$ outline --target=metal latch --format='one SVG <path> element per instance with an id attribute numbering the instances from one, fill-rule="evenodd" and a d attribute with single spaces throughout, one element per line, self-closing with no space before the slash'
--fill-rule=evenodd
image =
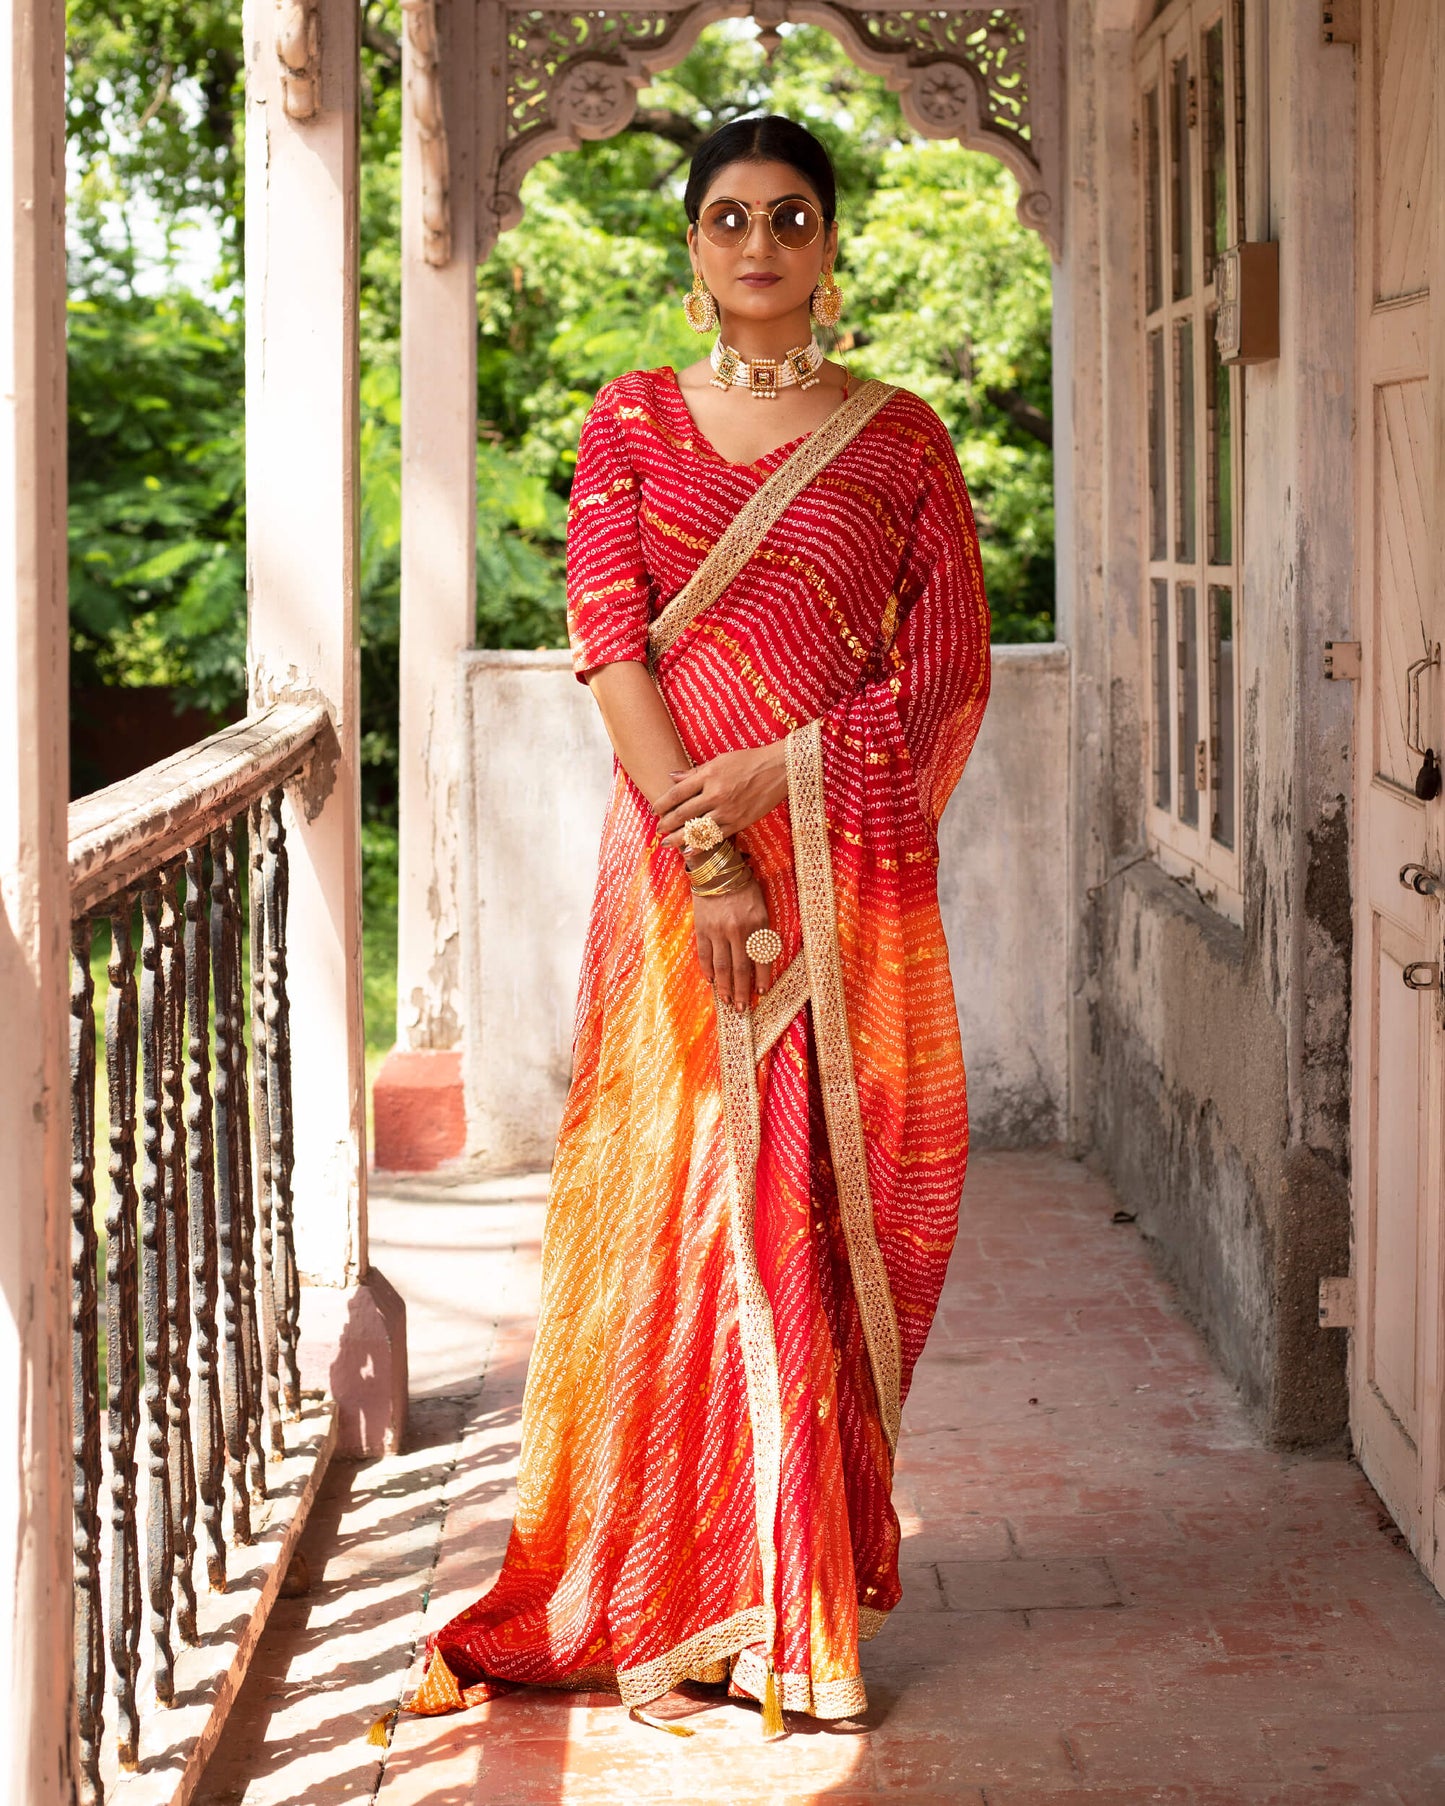
<path id="1" fill-rule="evenodd" d="M 1440 963 L 1433 961 L 1415 961 L 1405 966 L 1402 975 L 1405 986 L 1415 991 L 1440 990 Z"/>
<path id="2" fill-rule="evenodd" d="M 1356 1286 L 1353 1276 L 1321 1278 L 1319 1286 L 1319 1323 L 1322 1328 L 1336 1328 L 1353 1329 L 1356 1325 Z"/>
<path id="3" fill-rule="evenodd" d="M 1410 863 L 1400 868 L 1399 879 L 1401 885 L 1427 897 L 1441 894 L 1445 887 L 1439 875 L 1416 863 Z"/>

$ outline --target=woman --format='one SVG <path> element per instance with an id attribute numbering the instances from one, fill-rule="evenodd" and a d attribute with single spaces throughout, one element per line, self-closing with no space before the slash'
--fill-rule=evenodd
<path id="1" fill-rule="evenodd" d="M 719 342 L 698 365 L 630 372 L 602 388 L 583 426 L 568 521 L 568 602 L 575 670 L 595 697 L 617 756 L 575 1020 L 574 1067 L 549 1191 L 539 1328 L 526 1386 L 516 1520 L 500 1578 L 436 1635 L 414 1711 L 450 1711 L 510 1684 L 617 1688 L 636 1715 L 688 1681 L 713 1682 L 763 1702 L 765 1735 L 784 1729 L 781 1708 L 842 1720 L 865 1708 L 857 1649 L 899 1601 L 898 1524 L 889 1496 L 900 1408 L 934 1311 L 955 1232 L 967 1151 L 964 1073 L 936 885 L 937 822 L 976 736 L 989 685 L 988 619 L 969 500 L 946 428 L 923 400 L 823 361 L 809 319 L 837 320 L 835 189 L 826 151 L 806 129 L 775 115 L 725 126 L 694 157 L 685 198 L 694 281 L 687 316 Z"/>

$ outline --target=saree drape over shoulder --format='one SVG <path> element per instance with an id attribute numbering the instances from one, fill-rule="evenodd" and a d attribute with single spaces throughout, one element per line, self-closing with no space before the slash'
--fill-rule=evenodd
<path id="1" fill-rule="evenodd" d="M 936 1306 L 955 1233 L 968 1147 L 964 1069 L 937 892 L 937 823 L 976 737 L 989 688 L 988 618 L 970 502 L 947 430 L 923 400 L 898 389 L 772 525 L 739 576 L 654 659 L 656 680 L 693 761 L 787 737 L 788 801 L 741 835 L 783 947 L 772 988 L 747 1015 L 717 1003 L 697 964 L 688 878 L 641 793 L 616 763 L 575 1015 L 573 1075 L 557 1145 L 544 1236 L 541 1314 L 525 1392 L 516 1518 L 502 1572 L 489 1591 L 436 1634 L 415 1710 L 447 1710 L 487 1696 L 489 1682 L 618 1688 L 625 1703 L 642 1705 L 686 1678 L 723 1679 L 760 1698 L 771 1662 L 785 1708 L 836 1718 L 865 1706 L 857 1649 L 899 1601 L 899 1525 L 889 1497 L 900 1411 Z M 722 460 L 695 427 L 671 369 L 626 374 L 600 391 L 582 430 L 567 535 L 569 626 L 578 678 L 613 660 L 648 660 L 648 629 L 751 495 L 802 440 L 743 467 Z"/>

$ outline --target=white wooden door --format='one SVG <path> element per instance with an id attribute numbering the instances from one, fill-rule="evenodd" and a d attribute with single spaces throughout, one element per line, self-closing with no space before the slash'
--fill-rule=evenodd
<path id="1" fill-rule="evenodd" d="M 1425 745 L 1445 761 L 1445 689 L 1435 657 L 1444 638 L 1433 488 L 1439 456 L 1441 367 L 1433 341 L 1445 306 L 1432 308 L 1439 244 L 1435 73 L 1439 33 L 1436 0 L 1369 0 L 1360 52 L 1357 436 L 1360 449 L 1357 586 L 1364 665 L 1357 709 L 1356 925 L 1354 983 L 1354 1258 L 1358 1317 L 1351 1348 L 1351 1428 L 1362 1465 L 1438 1587 L 1445 1581 L 1445 1496 L 1441 1490 L 1442 1331 L 1441 1198 L 1442 995 L 1437 978 L 1445 963 L 1445 895 L 1426 895 L 1401 880 L 1409 865 L 1445 879 L 1445 800 L 1420 801 L 1414 791 Z"/>

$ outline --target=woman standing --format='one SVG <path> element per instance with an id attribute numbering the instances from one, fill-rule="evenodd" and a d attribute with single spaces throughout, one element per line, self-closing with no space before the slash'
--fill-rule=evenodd
<path id="1" fill-rule="evenodd" d="M 988 619 L 970 503 L 947 430 L 921 398 L 825 362 L 810 322 L 837 320 L 835 188 L 826 150 L 802 126 L 773 115 L 723 127 L 694 157 L 685 198 L 695 282 L 685 306 L 695 328 L 719 333 L 710 360 L 623 375 L 600 391 L 583 427 L 568 522 L 568 603 L 575 670 L 595 696 L 617 756 L 575 1019 L 573 1073 L 550 1183 L 539 1326 L 525 1393 L 517 1514 L 502 1572 L 490 1591 L 436 1634 L 414 1711 L 451 1711 L 511 1684 L 616 1688 L 636 1710 L 692 1679 L 763 1701 L 765 1734 L 783 1730 L 782 1708 L 837 1720 L 865 1708 L 857 1649 L 899 1601 L 898 1522 L 889 1497 L 900 1410 L 936 1305 L 955 1231 L 969 1140 L 958 1026 L 937 899 L 937 822 L 975 740 L 989 688 Z"/>

